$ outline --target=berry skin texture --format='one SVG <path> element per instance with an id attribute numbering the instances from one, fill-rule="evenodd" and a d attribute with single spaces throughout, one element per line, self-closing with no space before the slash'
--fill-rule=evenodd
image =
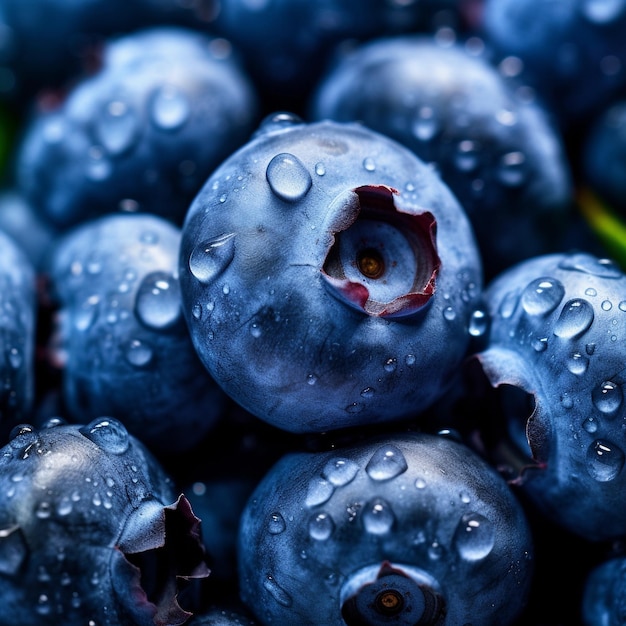
<path id="1" fill-rule="evenodd" d="M 5 437 L 18 422 L 30 419 L 35 400 L 35 385 L 34 356 L 37 309 L 36 279 L 34 266 L 24 249 L 9 235 L 0 230 L 0 304 L 2 312 L 0 319 L 0 376 L 3 382 L 0 394 L 0 446 L 4 443 Z"/>
<path id="2" fill-rule="evenodd" d="M 173 482 L 148 450 L 114 418 L 101 417 L 85 425 L 69 425 L 59 419 L 49 420 L 38 430 L 26 424 L 16 427 L 9 442 L 0 451 L 0 490 L 5 494 L 0 514 L 0 599 L 3 608 L 0 618 L 1 625 L 39 626 L 52 625 L 83 626 L 89 622 L 104 626 L 146 626 L 183 624 L 191 615 L 177 603 L 177 595 L 187 580 L 208 577 L 198 519 L 183 494 L 176 499 Z"/>
<path id="3" fill-rule="evenodd" d="M 242 515 L 239 532 L 239 565 L 241 597 L 263 625 L 272 623 L 312 625 L 391 624 L 455 625 L 471 623 L 476 626 L 514 624 L 527 599 L 534 566 L 532 534 L 522 509 L 507 483 L 489 464 L 464 444 L 444 436 L 408 432 L 367 439 L 325 452 L 291 452 L 280 459 L 262 478 Z"/>
<path id="4" fill-rule="evenodd" d="M 58 242 L 50 263 L 51 298 L 58 303 L 57 329 L 52 342 L 52 353 L 62 371 L 63 399 L 66 413 L 74 422 L 83 423 L 101 415 L 113 415 L 154 452 L 165 454 L 179 453 L 190 448 L 214 426 L 230 401 L 208 373 L 195 352 L 182 312 L 177 272 L 180 229 L 158 215 L 145 214 L 110 214 L 87 222 L 70 230 Z"/>
<path id="5" fill-rule="evenodd" d="M 582 618 L 585 626 L 620 626 L 626 623 L 626 557 L 618 555 L 601 562 L 593 567 L 585 580 L 582 603 Z"/>
<path id="6" fill-rule="evenodd" d="M 494 423 L 499 422 L 506 435 L 492 450 L 509 449 L 508 460 L 517 455 L 521 464 L 512 477 L 544 514 L 576 535 L 594 541 L 617 539 L 626 533 L 626 508 L 622 505 L 626 484 L 623 420 L 626 408 L 623 378 L 626 340 L 626 276 L 614 262 L 586 253 L 560 253 L 530 259 L 504 272 L 487 287 L 484 298 L 492 321 L 485 349 L 474 355 L 491 386 L 501 391 L 505 400 L 493 409 Z"/>
<path id="7" fill-rule="evenodd" d="M 481 292 L 481 261 L 468 220 L 451 192 L 423 162 L 396 142 L 359 125 L 324 122 L 306 124 L 286 113 L 268 117 L 253 138 L 215 171 L 191 205 L 182 232 L 179 274 L 183 307 L 196 350 L 213 377 L 232 398 L 252 414 L 289 432 L 306 433 L 406 418 L 429 406 L 443 394 L 447 382 L 465 355 L 471 338 L 468 329 Z"/>
<path id="8" fill-rule="evenodd" d="M 181 224 L 189 204 L 212 169 L 249 137 L 257 121 L 257 99 L 250 82 L 226 43 L 188 29 L 163 27 L 142 30 L 106 42 L 99 70 L 76 81 L 59 104 L 52 108 L 35 108 L 26 124 L 16 160 L 16 169 L 19 185 L 27 200 L 55 227 L 62 230 L 103 214 L 120 211 L 151 212 Z"/>

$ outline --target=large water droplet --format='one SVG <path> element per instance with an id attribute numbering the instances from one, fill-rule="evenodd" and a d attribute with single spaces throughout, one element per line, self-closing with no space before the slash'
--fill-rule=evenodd
<path id="1" fill-rule="evenodd" d="M 278 512 L 275 512 L 270 515 L 268 522 L 268 532 L 273 535 L 279 534 L 285 531 L 286 527 L 285 521 L 282 515 Z"/>
<path id="2" fill-rule="evenodd" d="M 288 607 L 292 605 L 293 601 L 292 597 L 276 582 L 273 576 L 269 575 L 263 580 L 263 586 L 277 602 L 283 606 Z"/>
<path id="3" fill-rule="evenodd" d="M 606 482 L 614 479 L 621 471 L 625 461 L 624 453 L 621 448 L 611 442 L 604 440 L 595 440 L 589 447 L 587 453 L 587 468 L 590 475 L 596 480 L 600 482 Z"/>
<path id="4" fill-rule="evenodd" d="M 115 100 L 107 103 L 95 121 L 95 126 L 94 130 L 97 141 L 102 145 L 109 154 L 116 155 L 121 154 L 132 145 L 138 129 L 137 118 L 135 112 L 129 107 L 127 103 L 121 100 Z"/>
<path id="5" fill-rule="evenodd" d="M 153 272 L 144 278 L 138 290 L 135 303 L 135 315 L 140 322 L 149 328 L 159 330 L 172 327 L 182 316 L 180 288 L 178 280 L 170 274 L 163 272 Z"/>
<path id="6" fill-rule="evenodd" d="M 476 337 L 481 337 L 485 335 L 489 324 L 489 318 L 487 313 L 483 309 L 478 309 L 473 311 L 470 317 L 468 328 L 469 336 Z"/>
<path id="7" fill-rule="evenodd" d="M 294 155 L 287 153 L 280 153 L 273 158 L 267 166 L 266 177 L 272 192 L 281 199 L 288 202 L 294 202 L 302 199 L 308 192 L 312 185 L 312 179 L 310 174 L 302 162 Z"/>
<path id="8" fill-rule="evenodd" d="M 594 317 L 593 307 L 585 300 L 577 298 L 571 300 L 565 304 L 556 323 L 553 331 L 556 336 L 567 339 L 576 337 L 584 333 L 592 324 Z"/>
<path id="9" fill-rule="evenodd" d="M 311 507 L 317 506 L 328 501 L 332 495 L 334 490 L 334 485 L 328 481 L 321 477 L 319 477 L 310 481 L 305 499 L 306 506 Z"/>
<path id="10" fill-rule="evenodd" d="M 606 416 L 615 414 L 622 404 L 623 400 L 623 392 L 621 387 L 612 381 L 605 381 L 592 390 L 592 402 L 597 409 Z"/>
<path id="11" fill-rule="evenodd" d="M 197 245 L 191 253 L 189 259 L 189 268 L 193 276 L 202 283 L 208 283 L 221 274 L 234 258 L 235 248 L 235 233 L 226 233 L 218 236 L 212 239 L 204 241 Z"/>
<path id="12" fill-rule="evenodd" d="M 567 359 L 566 364 L 567 367 L 570 372 L 575 375 L 581 375 L 585 373 L 588 367 L 589 359 L 578 352 L 576 352 Z"/>
<path id="13" fill-rule="evenodd" d="M 382 481 L 391 479 L 397 477 L 408 469 L 408 465 L 404 456 L 400 449 L 393 445 L 389 444 L 381 447 L 376 450 L 365 468 L 368 475 L 374 480 Z"/>
<path id="14" fill-rule="evenodd" d="M 524 290 L 521 297 L 521 302 L 524 309 L 529 315 L 544 315 L 549 313 L 555 309 L 561 301 L 565 293 L 565 289 L 560 281 L 550 278 L 539 278 L 528 284 Z"/>
<path id="15" fill-rule="evenodd" d="M 462 558 L 467 561 L 476 561 L 485 558 L 491 551 L 495 543 L 495 533 L 493 524 L 486 518 L 482 515 L 476 512 L 463 515 L 454 533 L 453 543 L 457 551 Z"/>
<path id="16" fill-rule="evenodd" d="M 568 270 L 577 271 L 599 277 L 618 279 L 623 277 L 623 273 L 618 265 L 613 260 L 604 258 L 599 259 L 592 255 L 584 253 L 574 253 L 560 261 L 559 268 Z"/>
<path id="17" fill-rule="evenodd" d="M 135 367 L 139 368 L 147 366 L 151 362 L 154 353 L 150 345 L 139 340 L 132 340 L 126 345 L 125 356 L 129 363 Z"/>
<path id="18" fill-rule="evenodd" d="M 158 89 L 153 97 L 151 105 L 151 116 L 155 125 L 161 129 L 171 131 L 179 128 L 188 120 L 190 113 L 190 105 L 187 96 L 174 86 L 166 86 Z"/>
<path id="19" fill-rule="evenodd" d="M 334 522 L 332 518 L 329 514 L 322 512 L 311 517 L 308 528 L 310 537 L 315 540 L 320 541 L 325 541 L 331 536 L 335 528 Z"/>
<path id="20" fill-rule="evenodd" d="M 80 432 L 103 450 L 110 453 L 119 455 L 124 453 L 128 450 L 130 443 L 129 435 L 124 425 L 115 418 L 98 418 L 81 428 Z"/>
<path id="21" fill-rule="evenodd" d="M 351 482 L 355 477 L 359 469 L 358 464 L 348 459 L 342 458 L 338 458 L 336 459 L 331 459 L 325 466 L 322 473 L 323 477 L 327 479 L 329 483 L 335 486 L 344 486 Z"/>
<path id="22" fill-rule="evenodd" d="M 379 535 L 387 533 L 391 530 L 395 521 L 395 517 L 389 504 L 381 498 L 377 498 L 364 508 L 362 515 L 362 522 L 365 529 L 368 533 Z"/>

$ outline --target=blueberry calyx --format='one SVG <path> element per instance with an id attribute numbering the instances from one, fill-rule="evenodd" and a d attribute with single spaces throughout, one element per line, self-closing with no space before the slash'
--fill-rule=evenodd
<path id="1" fill-rule="evenodd" d="M 428 304 L 434 294 L 440 262 L 436 247 L 436 221 L 431 212 L 404 211 L 396 205 L 397 190 L 383 185 L 366 185 L 353 190 L 335 200 L 335 208 L 340 215 L 333 216 L 332 241 L 321 271 L 332 293 L 345 303 L 371 316 L 384 317 L 402 317 L 414 314 Z"/>
<path id="2" fill-rule="evenodd" d="M 442 624 L 445 616 L 445 605 L 442 597 L 429 585 L 419 583 L 400 569 L 385 561 L 381 566 L 375 579 L 362 585 L 356 592 L 345 600 L 341 608 L 342 618 L 348 626 L 373 626 L 384 623 L 391 623 L 409 626 L 436 626 Z"/>
<path id="3" fill-rule="evenodd" d="M 117 547 L 124 559 L 115 559 L 119 577 L 114 577 L 116 593 L 122 597 L 131 596 L 135 604 L 129 602 L 128 606 L 135 606 L 142 615 L 151 614 L 155 624 L 166 624 L 175 625 L 185 623 L 191 615 L 179 605 L 177 598 L 182 586 L 191 579 L 208 577 L 210 571 L 205 562 L 205 550 L 201 541 L 200 520 L 194 514 L 186 497 L 181 494 L 175 503 L 165 507 L 155 500 L 146 500 L 130 515 L 118 540 Z"/>

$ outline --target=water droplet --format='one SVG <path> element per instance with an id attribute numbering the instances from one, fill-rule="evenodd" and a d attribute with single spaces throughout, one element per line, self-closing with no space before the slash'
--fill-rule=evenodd
<path id="1" fill-rule="evenodd" d="M 350 483 L 355 477 L 359 469 L 359 465 L 353 461 L 343 458 L 337 458 L 329 460 L 324 467 L 322 474 L 325 479 L 330 483 L 336 487 L 344 486 Z"/>
<path id="2" fill-rule="evenodd" d="M 498 310 L 499 314 L 503 319 L 507 319 L 511 317 L 515 311 L 519 300 L 516 292 L 508 292 L 504 297 L 501 302 Z"/>
<path id="3" fill-rule="evenodd" d="M 131 340 L 128 344 L 125 351 L 125 355 L 129 363 L 134 366 L 139 368 L 144 367 L 150 363 L 153 357 L 153 350 L 148 344 L 139 340 Z"/>
<path id="4" fill-rule="evenodd" d="M 612 304 L 609 300 L 605 300 L 601 303 L 601 307 L 603 311 L 607 311 L 611 310 L 612 306 Z"/>
<path id="5" fill-rule="evenodd" d="M 303 120 L 301 117 L 294 113 L 286 111 L 287 112 L 279 112 L 270 114 L 262 120 L 255 134 L 256 135 L 263 134 L 280 130 L 302 124 Z"/>
<path id="6" fill-rule="evenodd" d="M 307 377 L 307 384 L 311 385 L 311 386 L 315 385 L 318 379 L 318 377 L 314 374 L 308 374 Z"/>
<path id="7" fill-rule="evenodd" d="M 21 353 L 19 349 L 15 347 L 12 347 L 8 349 L 6 354 L 9 365 L 14 369 L 19 369 L 23 362 L 23 358 Z"/>
<path id="8" fill-rule="evenodd" d="M 87 425 L 81 428 L 80 432 L 106 452 L 119 455 L 127 451 L 130 444 L 129 434 L 123 424 L 114 418 L 97 418 Z"/>
<path id="9" fill-rule="evenodd" d="M 311 507 L 318 506 L 328 501 L 334 492 L 334 484 L 321 477 L 319 478 L 315 478 L 309 482 L 305 503 L 307 507 Z"/>
<path id="10" fill-rule="evenodd" d="M 113 155 L 117 155 L 122 153 L 130 147 L 133 143 L 138 130 L 137 118 L 135 112 L 130 108 L 126 102 L 119 100 L 115 100 L 107 103 L 103 108 L 99 116 L 96 117 L 94 130 L 97 141 L 104 147 L 107 152 Z"/>
<path id="11" fill-rule="evenodd" d="M 473 311 L 470 317 L 468 329 L 469 334 L 473 337 L 480 337 L 484 336 L 488 328 L 489 320 L 487 313 L 484 310 L 478 309 Z"/>
<path id="12" fill-rule="evenodd" d="M 282 515 L 278 512 L 275 512 L 270 515 L 268 523 L 268 532 L 273 535 L 279 534 L 285 531 L 286 527 L 285 521 Z"/>
<path id="13" fill-rule="evenodd" d="M 178 129 L 186 122 L 190 114 L 190 106 L 187 96 L 174 86 L 165 86 L 158 89 L 154 95 L 151 104 L 151 117 L 157 127 L 161 129 L 169 131 Z"/>
<path id="14" fill-rule="evenodd" d="M 48 501 L 42 501 L 37 504 L 35 511 L 35 516 L 40 519 L 47 519 L 51 517 L 52 507 Z"/>
<path id="15" fill-rule="evenodd" d="M 320 541 L 325 541 L 331 536 L 335 528 L 334 522 L 331 516 L 326 513 L 320 513 L 311 517 L 308 528 L 310 537 L 315 540 Z"/>
<path id="16" fill-rule="evenodd" d="M 598 421 L 593 417 L 587 417 L 583 422 L 582 426 L 585 431 L 591 434 L 597 432 L 598 428 Z"/>
<path id="17" fill-rule="evenodd" d="M 443 314 L 444 318 L 448 321 L 453 321 L 456 317 L 456 313 L 452 306 L 448 306 L 443 309 Z"/>
<path id="18" fill-rule="evenodd" d="M 563 338 L 568 339 L 576 337 L 585 332 L 592 324 L 594 317 L 593 307 L 585 300 L 576 298 L 571 300 L 565 304 L 555 324 L 554 331 L 554 335 Z"/>
<path id="19" fill-rule="evenodd" d="M 588 358 L 577 352 L 570 356 L 567 360 L 566 364 L 568 369 L 572 374 L 577 375 L 581 375 L 585 373 L 587 369 L 589 362 Z"/>
<path id="20" fill-rule="evenodd" d="M 434 540 L 431 544 L 428 549 L 428 555 L 431 560 L 440 560 L 444 554 L 444 550 L 442 545 L 438 541 Z"/>
<path id="21" fill-rule="evenodd" d="M 29 550 L 22 532 L 18 526 L 11 526 L 7 528 L 0 528 L 0 574 L 12 576 L 17 575 L 20 570 L 22 565 L 28 556 Z"/>
<path id="22" fill-rule="evenodd" d="M 384 362 L 384 367 L 385 371 L 390 373 L 395 371 L 397 366 L 397 359 L 395 358 L 389 358 Z"/>
<path id="23" fill-rule="evenodd" d="M 425 488 L 427 483 L 426 482 L 422 477 L 418 477 L 415 482 L 415 487 L 419 490 L 421 490 Z"/>
<path id="24" fill-rule="evenodd" d="M 584 253 L 573 253 L 559 262 L 559 268 L 567 270 L 577 271 L 599 277 L 617 279 L 621 278 L 623 274 L 619 266 L 612 259 L 602 258 L 598 259 L 596 256 Z"/>
<path id="25" fill-rule="evenodd" d="M 474 170 L 478 167 L 480 153 L 477 144 L 470 140 L 463 140 L 458 144 L 454 159 L 454 163 L 457 169 L 462 172 L 470 172 Z"/>
<path id="26" fill-rule="evenodd" d="M 110 175 L 112 170 L 112 166 L 109 160 L 105 157 L 102 149 L 98 146 L 92 146 L 88 151 L 85 163 L 85 173 L 88 178 L 95 182 L 106 180 Z"/>
<path id="27" fill-rule="evenodd" d="M 362 516 L 363 526 L 368 533 L 379 535 L 387 533 L 391 530 L 395 521 L 395 517 L 389 504 L 381 498 L 377 498 L 365 507 Z"/>
<path id="28" fill-rule="evenodd" d="M 279 585 L 271 575 L 268 575 L 263 582 L 263 586 L 278 603 L 285 607 L 289 607 L 292 605 L 293 601 L 292 597 Z"/>
<path id="29" fill-rule="evenodd" d="M 602 413 L 607 416 L 614 415 L 621 406 L 623 402 L 623 392 L 621 386 L 611 381 L 605 381 L 592 390 L 592 401 L 595 407 Z"/>
<path id="30" fill-rule="evenodd" d="M 71 499 L 67 496 L 63 496 L 60 500 L 57 506 L 57 514 L 60 516 L 64 516 L 69 515 L 72 511 L 73 505 Z"/>
<path id="31" fill-rule="evenodd" d="M 525 158 L 522 152 L 516 151 L 502 155 L 500 162 L 497 175 L 502 184 L 509 187 L 518 187 L 524 182 L 526 175 Z"/>
<path id="32" fill-rule="evenodd" d="M 542 352 L 546 350 L 548 346 L 548 338 L 544 337 L 540 338 L 534 338 L 532 341 L 532 345 L 533 349 L 537 352 Z"/>
<path id="33" fill-rule="evenodd" d="M 427 106 L 424 106 L 419 109 L 418 113 L 413 122 L 412 132 L 418 140 L 426 142 L 431 141 L 439 129 L 439 123 L 432 108 Z"/>
<path id="34" fill-rule="evenodd" d="M 366 171 L 371 172 L 375 171 L 376 169 L 376 165 L 374 161 L 371 157 L 366 157 L 363 161 L 363 166 Z"/>
<path id="35" fill-rule="evenodd" d="M 189 268 L 193 276 L 202 283 L 208 283 L 221 274 L 234 258 L 235 248 L 235 233 L 226 233 L 218 236 L 212 239 L 204 241 L 197 245 L 191 253 L 189 259 Z"/>
<path id="36" fill-rule="evenodd" d="M 195 303 L 192 308 L 191 312 L 194 319 L 199 320 L 201 319 L 202 315 L 202 305 L 199 303 Z"/>
<path id="37" fill-rule="evenodd" d="M 20 424 L 11 429 L 9 436 L 9 444 L 13 449 L 20 450 L 37 442 L 38 438 L 37 430 L 32 425 L 26 424 Z"/>
<path id="38" fill-rule="evenodd" d="M 367 387 L 363 389 L 362 390 L 360 394 L 362 398 L 372 398 L 375 394 L 374 389 L 371 387 Z"/>
<path id="39" fill-rule="evenodd" d="M 413 354 L 409 354 L 405 357 L 405 361 L 406 365 L 411 366 L 415 364 L 416 360 L 416 356 Z"/>
<path id="40" fill-rule="evenodd" d="M 585 295 L 589 296 L 590 297 L 595 297 L 597 294 L 597 292 L 595 288 L 590 287 L 585 290 Z"/>
<path id="41" fill-rule="evenodd" d="M 614 479 L 622 469 L 624 462 L 624 452 L 617 446 L 611 442 L 604 440 L 595 440 L 589 447 L 587 453 L 587 468 L 591 477 L 600 482 L 606 482 Z"/>
<path id="42" fill-rule="evenodd" d="M 256 321 L 252 321 L 249 325 L 249 329 L 251 336 L 255 338 L 259 338 L 262 334 L 262 330 L 258 322 Z"/>
<path id="43" fill-rule="evenodd" d="M 495 542 L 495 532 L 493 524 L 486 518 L 482 515 L 478 513 L 471 513 L 463 515 L 457 526 L 453 539 L 453 543 L 460 557 L 467 561 L 477 561 L 485 558 L 493 549 Z"/>
<path id="44" fill-rule="evenodd" d="M 315 166 L 315 173 L 319 176 L 324 176 L 326 172 L 326 169 L 324 164 L 320 162 L 318 162 Z"/>
<path id="45" fill-rule="evenodd" d="M 140 322 L 149 328 L 159 330 L 170 328 L 180 319 L 182 314 L 179 282 L 170 274 L 163 272 L 153 272 L 144 277 L 138 290 L 135 303 L 135 315 Z"/>
<path id="46" fill-rule="evenodd" d="M 565 293 L 565 289 L 561 282 L 557 280 L 549 278 L 539 278 L 528 284 L 524 290 L 521 297 L 521 304 L 525 311 L 530 315 L 544 315 L 553 311 L 561 301 Z"/>
<path id="47" fill-rule="evenodd" d="M 37 613 L 42 616 L 49 615 L 51 611 L 51 605 L 48 596 L 42 593 L 38 598 L 36 608 Z"/>
<path id="48" fill-rule="evenodd" d="M 286 153 L 282 153 L 275 156 L 268 165 L 266 173 L 267 180 L 273 193 L 280 198 L 288 202 L 294 202 L 302 199 L 308 192 L 312 184 L 312 180 L 308 171 L 304 165 L 298 158 L 291 154 Z"/>
<path id="49" fill-rule="evenodd" d="M 394 445 L 390 444 L 381 447 L 376 450 L 365 468 L 368 475 L 374 480 L 382 481 L 391 479 L 397 477 L 408 469 L 408 465 L 404 456 L 400 449 Z"/>

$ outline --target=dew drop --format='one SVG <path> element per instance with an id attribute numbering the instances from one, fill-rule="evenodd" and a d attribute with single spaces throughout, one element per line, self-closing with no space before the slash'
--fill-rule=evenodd
<path id="1" fill-rule="evenodd" d="M 455 531 L 453 539 L 453 544 L 459 555 L 463 559 L 467 561 L 474 562 L 485 558 L 493 549 L 495 542 L 495 533 L 493 524 L 486 518 L 482 515 L 476 512 L 463 515 Z"/>
<path id="2" fill-rule="evenodd" d="M 107 103 L 100 113 L 96 118 L 94 131 L 98 142 L 102 145 L 109 154 L 117 155 L 122 153 L 132 146 L 138 130 L 137 118 L 136 115 L 126 102 L 119 100 L 115 100 Z"/>
<path id="3" fill-rule="evenodd" d="M 458 145 L 454 157 L 454 163 L 457 169 L 462 172 L 470 172 L 476 169 L 479 163 L 479 155 L 480 153 L 476 143 L 470 140 L 463 140 Z"/>
<path id="4" fill-rule="evenodd" d="M 588 358 L 587 358 L 578 352 L 576 352 L 569 357 L 566 362 L 567 369 L 574 375 L 581 375 L 585 373 L 588 367 L 589 362 Z"/>
<path id="5" fill-rule="evenodd" d="M 8 349 L 6 354 L 9 365 L 14 369 L 19 369 L 23 362 L 23 358 L 21 353 L 19 349 L 15 347 L 12 347 Z"/>
<path id="6" fill-rule="evenodd" d="M 592 323 L 594 318 L 594 314 L 592 306 L 585 300 L 576 298 L 571 300 L 565 304 L 554 326 L 554 335 L 562 338 L 569 339 L 576 337 L 588 330 Z"/>
<path id="7" fill-rule="evenodd" d="M 612 306 L 612 304 L 609 300 L 605 300 L 601 303 L 601 307 L 603 311 L 607 311 L 611 310 Z"/>
<path id="8" fill-rule="evenodd" d="M 424 106 L 419 109 L 418 113 L 413 122 L 412 131 L 414 136 L 419 140 L 425 142 L 431 141 L 439 129 L 439 123 L 431 107 Z"/>
<path id="9" fill-rule="evenodd" d="M 293 601 L 292 597 L 279 585 L 271 575 L 268 575 L 263 582 L 263 586 L 278 603 L 285 607 L 289 607 L 292 605 Z"/>
<path id="10" fill-rule="evenodd" d="M 515 311 L 519 300 L 517 294 L 514 292 L 508 292 L 504 297 L 501 302 L 498 310 L 499 314 L 503 319 L 507 319 L 511 317 Z"/>
<path id="11" fill-rule="evenodd" d="M 40 615 L 44 616 L 49 615 L 51 611 L 51 607 L 49 599 L 47 595 L 41 594 L 38 598 L 36 608 L 36 612 Z"/>
<path id="12" fill-rule="evenodd" d="M 371 157 L 366 157 L 363 161 L 363 166 L 366 171 L 371 172 L 375 171 L 376 169 L 376 165 L 374 161 Z"/>
<path id="13" fill-rule="evenodd" d="M 425 488 L 427 483 L 426 482 L 424 478 L 420 477 L 418 477 L 415 482 L 415 487 L 419 490 L 421 490 Z"/>
<path id="14" fill-rule="evenodd" d="M 80 432 L 106 452 L 119 455 L 124 453 L 128 450 L 130 443 L 129 435 L 123 424 L 114 418 L 97 418 L 87 425 L 81 428 Z"/>
<path id="15" fill-rule="evenodd" d="M 29 550 L 22 532 L 18 526 L 12 526 L 5 528 L 0 528 L 0 574 L 12 576 L 17 575 L 29 554 Z"/>
<path id="16" fill-rule="evenodd" d="M 395 371 L 397 366 L 397 359 L 392 357 L 390 358 L 389 358 L 385 361 L 384 366 L 385 371 L 390 373 Z"/>
<path id="17" fill-rule="evenodd" d="M 366 398 L 371 398 L 373 397 L 375 393 L 373 388 L 371 387 L 365 387 L 360 393 L 361 397 Z"/>
<path id="18" fill-rule="evenodd" d="M 306 380 L 307 380 L 307 384 L 312 386 L 315 385 L 318 379 L 318 377 L 314 374 L 308 374 Z"/>
<path id="19" fill-rule="evenodd" d="M 622 469 L 625 460 L 624 453 L 617 445 L 605 440 L 595 440 L 589 447 L 587 453 L 587 469 L 592 478 L 600 482 L 607 482 L 613 480 L 619 473 Z"/>
<path id="20" fill-rule="evenodd" d="M 526 175 L 525 158 L 522 152 L 516 151 L 502 155 L 497 174 L 499 179 L 502 184 L 508 187 L 518 187 L 524 182 Z"/>
<path id="21" fill-rule="evenodd" d="M 305 499 L 306 506 L 311 507 L 318 506 L 328 501 L 331 497 L 334 491 L 334 485 L 329 481 L 321 477 L 319 478 L 315 478 L 310 481 Z"/>
<path id="22" fill-rule="evenodd" d="M 591 434 L 597 432 L 598 428 L 598 421 L 593 417 L 587 417 L 583 422 L 582 426 L 585 431 Z"/>
<path id="23" fill-rule="evenodd" d="M 411 366 L 415 364 L 416 360 L 416 356 L 413 354 L 409 354 L 405 357 L 405 361 L 406 365 Z"/>
<path id="24" fill-rule="evenodd" d="M 448 321 L 453 321 L 456 317 L 456 313 L 452 306 L 448 306 L 443 309 L 443 314 L 444 318 Z"/>
<path id="25" fill-rule="evenodd" d="M 324 176 L 326 172 L 326 169 L 324 164 L 320 162 L 318 162 L 315 166 L 315 173 L 319 176 Z"/>
<path id="26" fill-rule="evenodd" d="M 235 233 L 227 233 L 201 243 L 197 245 L 191 253 L 189 259 L 189 268 L 193 276 L 202 283 L 209 283 L 223 272 L 233 259 L 235 251 Z"/>
<path id="27" fill-rule="evenodd" d="M 592 401 L 595 407 L 602 413 L 607 416 L 614 415 L 621 406 L 623 402 L 623 392 L 621 386 L 611 381 L 605 381 L 593 389 L 592 394 Z"/>
<path id="28" fill-rule="evenodd" d="M 470 336 L 475 337 L 483 337 L 487 331 L 489 319 L 487 314 L 484 310 L 478 309 L 473 311 L 470 317 L 468 329 Z"/>
<path id="29" fill-rule="evenodd" d="M 599 259 L 595 256 L 583 253 L 574 253 L 563 259 L 559 264 L 560 269 L 577 271 L 599 277 L 617 279 L 621 278 L 623 274 L 617 263 L 610 259 L 604 258 Z"/>
<path id="30" fill-rule="evenodd" d="M 366 532 L 377 535 L 386 534 L 391 530 L 395 521 L 395 517 L 389 504 L 381 498 L 377 498 L 364 508 L 361 519 Z"/>
<path id="31" fill-rule="evenodd" d="M 42 501 L 38 503 L 35 509 L 35 516 L 40 519 L 47 519 L 51 517 L 52 507 L 48 501 Z"/>
<path id="32" fill-rule="evenodd" d="M 71 499 L 67 496 L 63 496 L 60 500 L 57 506 L 57 512 L 59 516 L 64 516 L 69 515 L 72 511 L 73 505 Z"/>
<path id="33" fill-rule="evenodd" d="M 126 345 L 125 356 L 129 363 L 135 367 L 139 368 L 144 367 L 150 363 L 153 357 L 153 350 L 148 344 L 139 340 L 132 340 Z"/>
<path id="34" fill-rule="evenodd" d="M 261 327 L 258 322 L 254 321 L 249 324 L 249 329 L 251 336 L 255 338 L 259 338 L 262 334 L 262 330 Z"/>
<path id="35" fill-rule="evenodd" d="M 332 518 L 329 514 L 323 512 L 312 516 L 309 522 L 308 529 L 310 537 L 315 540 L 320 541 L 325 541 L 331 536 L 335 528 L 334 522 Z"/>
<path id="36" fill-rule="evenodd" d="M 539 278 L 528 284 L 524 290 L 521 297 L 521 303 L 524 310 L 530 315 L 544 315 L 553 311 L 561 301 L 565 293 L 565 289 L 561 282 L 557 280 L 549 278 Z"/>
<path id="37" fill-rule="evenodd" d="M 192 307 L 191 313 L 193 318 L 197 320 L 200 320 L 202 316 L 202 305 L 199 303 L 195 303 Z"/>
<path id="38" fill-rule="evenodd" d="M 408 465 L 404 456 L 400 449 L 391 444 L 377 449 L 372 456 L 365 469 L 367 473 L 373 480 L 382 481 L 392 479 L 403 473 L 408 469 Z"/>
<path id="39" fill-rule="evenodd" d="M 38 439 L 37 430 L 32 425 L 26 424 L 20 424 L 11 429 L 9 436 L 9 444 L 13 449 L 20 450 L 35 443 Z"/>
<path id="40" fill-rule="evenodd" d="M 182 314 L 179 282 L 170 274 L 163 272 L 153 272 L 144 277 L 138 290 L 135 302 L 135 315 L 140 322 L 150 329 L 160 330 L 171 328 L 180 319 Z"/>
<path id="41" fill-rule="evenodd" d="M 336 487 L 344 486 L 350 483 L 355 477 L 359 469 L 359 465 L 353 461 L 343 458 L 336 458 L 327 462 L 322 472 L 323 477 L 331 484 Z"/>
<path id="42" fill-rule="evenodd" d="M 165 86 L 158 89 L 154 95 L 151 104 L 151 116 L 154 123 L 159 129 L 170 131 L 180 128 L 187 120 L 190 114 L 190 106 L 187 96 L 177 88 L 172 86 Z"/>
<path id="43" fill-rule="evenodd" d="M 275 512 L 270 515 L 268 523 L 268 532 L 273 535 L 279 534 L 285 531 L 286 527 L 285 521 L 282 515 L 278 512 Z"/>
<path id="44" fill-rule="evenodd" d="M 312 180 L 310 174 L 302 162 L 294 155 L 287 153 L 281 153 L 273 157 L 267 167 L 266 178 L 271 190 L 277 197 L 287 202 L 295 202 L 300 200 L 306 196 L 312 185 Z"/>
<path id="45" fill-rule="evenodd" d="M 536 352 L 543 352 L 547 349 L 548 345 L 548 338 L 543 337 L 541 338 L 534 338 L 531 344 L 533 348 Z"/>

